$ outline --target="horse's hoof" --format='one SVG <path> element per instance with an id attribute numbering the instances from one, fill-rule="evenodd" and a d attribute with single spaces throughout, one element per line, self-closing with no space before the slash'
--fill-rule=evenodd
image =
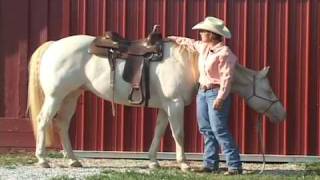
<path id="1" fill-rule="evenodd" d="M 181 163 L 180 165 L 180 169 L 184 172 L 187 172 L 191 170 L 191 166 L 190 168 L 189 164 L 185 163 Z"/>
<path id="2" fill-rule="evenodd" d="M 50 168 L 50 166 L 48 162 L 38 162 L 37 165 L 38 166 L 42 168 Z"/>
<path id="3" fill-rule="evenodd" d="M 70 162 L 69 165 L 71 167 L 83 167 L 81 163 L 77 160 L 74 160 Z"/>
<path id="4" fill-rule="evenodd" d="M 157 162 L 152 162 L 148 164 L 148 167 L 151 169 L 156 169 L 160 167 L 159 163 Z"/>

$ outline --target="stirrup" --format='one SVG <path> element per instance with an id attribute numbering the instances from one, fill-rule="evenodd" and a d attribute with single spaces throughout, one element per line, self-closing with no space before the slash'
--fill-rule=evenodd
<path id="1" fill-rule="evenodd" d="M 143 93 L 141 89 L 142 88 L 133 88 L 132 86 L 128 99 L 129 103 L 135 105 L 141 105 L 143 103 L 144 99 Z M 136 98 L 137 97 L 139 98 Z"/>

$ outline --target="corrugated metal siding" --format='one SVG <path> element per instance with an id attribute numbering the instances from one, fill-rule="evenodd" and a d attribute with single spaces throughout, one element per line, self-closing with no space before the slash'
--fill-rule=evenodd
<path id="1" fill-rule="evenodd" d="M 316 0 L 298 0 L 294 1 L 284 0 L 236 0 L 232 1 L 222 0 L 31 0 L 27 1 L 13 0 L 0 0 L 0 40 L 1 44 L 0 53 L 0 137 L 8 137 L 6 142 L 0 139 L 0 148 L 17 147 L 33 147 L 34 143 L 25 113 L 27 105 L 27 64 L 32 52 L 42 43 L 48 40 L 56 40 L 63 37 L 75 34 L 101 35 L 107 30 L 116 31 L 128 38 L 133 39 L 145 37 L 151 29 L 154 24 L 160 24 L 163 35 L 179 35 L 198 38 L 197 32 L 191 30 L 192 26 L 207 16 L 216 16 L 225 20 L 233 35 L 232 39 L 226 42 L 239 57 L 240 63 L 250 68 L 257 70 L 267 65 L 271 66 L 270 80 L 275 92 L 284 104 L 288 112 L 288 119 L 282 124 L 272 124 L 265 120 L 263 124 L 264 143 L 268 154 L 283 154 L 320 155 L 320 110 L 319 106 L 320 98 L 319 56 L 320 48 L 320 2 Z M 70 128 L 70 134 L 75 149 L 90 150 L 135 151 L 147 151 L 152 139 L 156 122 L 157 110 L 146 108 L 141 109 L 117 105 L 117 117 L 112 119 L 110 103 L 98 98 L 89 92 L 84 92 L 79 101 L 76 114 Z M 258 142 L 256 128 L 257 115 L 245 105 L 243 100 L 238 97 L 234 97 L 232 116 L 230 123 L 231 130 L 240 149 L 241 153 L 258 153 Z M 201 137 L 198 132 L 195 116 L 195 103 L 186 108 L 185 115 L 185 139 L 187 152 L 202 152 L 203 147 Z M 175 151 L 174 142 L 168 127 L 167 133 L 161 143 L 161 151 Z"/>

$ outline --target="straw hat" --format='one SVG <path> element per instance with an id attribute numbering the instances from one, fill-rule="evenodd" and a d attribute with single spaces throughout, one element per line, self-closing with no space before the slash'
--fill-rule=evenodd
<path id="1" fill-rule="evenodd" d="M 199 23 L 192 27 L 192 29 L 206 30 L 220 35 L 226 38 L 231 38 L 231 33 L 227 27 L 225 25 L 223 20 L 213 17 L 206 17 L 205 20 Z"/>

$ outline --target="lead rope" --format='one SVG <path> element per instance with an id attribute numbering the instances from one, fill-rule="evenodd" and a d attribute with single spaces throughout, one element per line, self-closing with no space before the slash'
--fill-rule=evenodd
<path id="1" fill-rule="evenodd" d="M 248 102 L 251 98 L 256 97 L 266 101 L 270 102 L 270 104 L 264 112 L 260 113 L 259 114 L 258 116 L 257 129 L 259 145 L 259 151 L 263 152 L 262 153 L 263 164 L 261 169 L 259 173 L 260 174 L 264 173 L 266 161 L 265 158 L 265 147 L 263 142 L 262 125 L 262 115 L 266 113 L 272 106 L 274 104 L 279 101 L 279 99 L 273 100 L 268 99 L 260 96 L 256 94 L 255 81 L 256 83 L 256 77 L 257 76 L 253 75 L 253 91 L 251 96 L 250 96 L 246 99 L 247 101 Z"/>
<path id="2" fill-rule="evenodd" d="M 265 147 L 263 142 L 262 131 L 262 114 L 259 114 L 258 117 L 258 121 L 257 125 L 258 135 L 259 138 L 258 139 L 260 145 L 259 146 L 259 151 L 263 152 L 262 153 L 263 164 L 261 169 L 259 173 L 260 174 L 262 174 L 264 172 L 265 168 L 266 161 L 265 160 Z"/>

